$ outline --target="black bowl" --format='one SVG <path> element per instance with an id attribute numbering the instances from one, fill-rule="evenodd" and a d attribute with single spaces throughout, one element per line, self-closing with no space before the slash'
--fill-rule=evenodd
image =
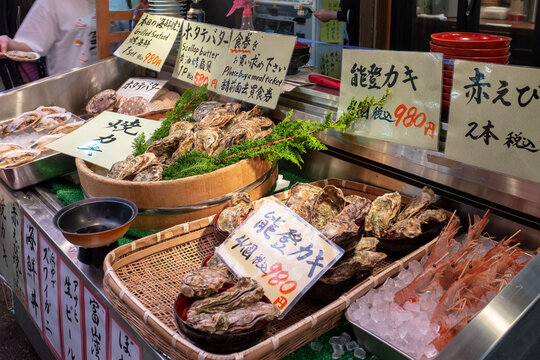
<path id="1" fill-rule="evenodd" d="M 196 329 L 187 323 L 187 312 L 192 303 L 199 299 L 186 297 L 180 294 L 175 302 L 174 308 L 176 321 L 181 332 L 197 346 L 206 351 L 218 354 L 227 354 L 241 351 L 251 347 L 258 343 L 265 334 L 268 322 L 264 321 L 259 322 L 252 328 L 248 330 L 236 333 L 217 334 L 213 334 L 200 330 Z M 221 290 L 224 290 L 234 285 L 227 282 Z M 268 298 L 263 298 L 263 301 L 269 302 Z"/>
<path id="2" fill-rule="evenodd" d="M 306 294 L 306 297 L 315 304 L 325 306 L 336 300 L 342 295 L 364 280 L 371 276 L 372 271 L 361 271 L 356 275 L 345 281 L 335 284 L 328 284 L 319 280 L 310 288 Z"/>
<path id="3" fill-rule="evenodd" d="M 417 249 L 437 237 L 447 222 L 444 222 L 422 225 L 422 234 L 416 237 L 412 238 L 391 239 L 379 238 L 379 243 L 377 247 L 378 251 L 393 253 L 408 253 Z"/>
<path id="4" fill-rule="evenodd" d="M 287 75 L 293 75 L 298 72 L 298 68 L 307 64 L 310 58 L 310 49 L 308 45 L 301 43 L 296 43 L 292 54 L 287 73 Z"/>

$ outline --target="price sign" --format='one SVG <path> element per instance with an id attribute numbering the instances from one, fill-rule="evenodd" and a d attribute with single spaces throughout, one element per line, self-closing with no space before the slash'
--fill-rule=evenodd
<path id="1" fill-rule="evenodd" d="M 407 145 L 436 150 L 438 145 L 442 77 L 434 74 L 442 74 L 442 54 L 425 53 L 344 49 L 339 106 L 339 112 L 343 113 L 347 109 L 353 98 L 360 101 L 367 97 L 381 98 L 389 88 L 391 93 L 385 105 L 372 108 L 363 116 L 355 121 L 345 132 L 356 135 L 395 142 Z"/>
<path id="2" fill-rule="evenodd" d="M 220 71 L 217 92 L 222 95 L 265 107 L 274 109 L 277 104 L 288 68 L 296 38 L 291 36 L 263 33 L 234 29 L 232 35 L 227 55 Z"/>
<path id="3" fill-rule="evenodd" d="M 40 235 L 39 237 L 40 259 L 41 291 L 43 306 L 43 332 L 48 343 L 55 353 L 58 358 L 62 358 L 60 316 L 59 318 L 60 310 L 59 291 L 60 287 L 59 282 L 59 261 L 57 253 L 54 249 L 48 242 L 45 237 Z"/>
<path id="4" fill-rule="evenodd" d="M 114 55 L 136 64 L 155 71 L 161 71 L 165 61 L 174 43 L 182 25 L 184 19 L 157 15 L 152 15 L 145 13 L 135 27 L 128 37 L 115 52 Z"/>
<path id="5" fill-rule="evenodd" d="M 519 177 L 540 183 L 540 129 L 537 118 L 540 111 L 540 98 L 538 88 L 540 84 L 540 70 L 529 68 L 462 61 L 455 61 L 453 86 L 451 98 L 448 130 L 445 155 L 449 158 L 483 168 Z"/>
<path id="6" fill-rule="evenodd" d="M 332 20 L 325 22 L 321 22 L 320 27 L 321 25 L 320 36 L 320 41 L 328 43 L 341 43 L 343 40 L 343 34 L 342 23 L 337 20 Z M 339 0 L 322 0 L 322 8 L 325 9 L 335 11 L 340 11 L 341 9 Z"/>
<path id="7" fill-rule="evenodd" d="M 142 360 L 142 350 L 140 344 L 137 343 L 129 333 L 124 330 L 114 317 L 111 317 L 110 326 L 110 360 Z"/>
<path id="8" fill-rule="evenodd" d="M 102 113 L 86 124 L 69 134 L 46 146 L 60 152 L 76 157 L 105 168 L 110 169 L 115 162 L 123 160 L 133 151 L 131 146 L 135 137 L 144 132 L 147 138 L 162 124 L 158 121 L 150 120 L 127 115 L 119 114 L 107 111 Z"/>
<path id="9" fill-rule="evenodd" d="M 343 254 L 343 250 L 335 244 L 327 239 L 317 230 L 290 209 L 276 200 L 270 199 L 265 199 L 260 207 L 256 210 L 217 248 L 216 253 L 238 277 L 251 277 L 260 283 L 270 301 L 278 307 L 281 312 L 279 319 L 283 318 L 300 298 Z"/>
<path id="10" fill-rule="evenodd" d="M 103 303 L 85 286 L 84 288 L 85 328 L 86 360 L 107 360 L 106 353 L 107 347 L 106 347 L 108 335 L 107 330 L 107 310 Z"/>
<path id="11" fill-rule="evenodd" d="M 41 303 L 40 280 L 39 242 L 38 241 L 39 238 L 38 231 L 25 215 L 23 223 L 23 230 L 24 272 L 25 276 L 28 311 L 31 317 L 40 331 L 42 331 L 42 312 Z"/>
<path id="12" fill-rule="evenodd" d="M 130 78 L 117 90 L 118 100 L 121 103 L 132 97 L 136 96 L 140 96 L 149 101 L 151 101 L 156 94 L 163 88 L 167 81 L 165 80 L 152 79 L 142 78 Z"/>
<path id="13" fill-rule="evenodd" d="M 201 86 L 208 85 L 209 89 L 217 89 L 219 70 L 222 66 L 222 62 L 228 51 L 232 30 L 203 23 L 187 21 L 185 21 L 182 30 L 181 43 L 173 75 L 175 78 Z"/>
<path id="14" fill-rule="evenodd" d="M 74 272 L 62 261 L 60 261 L 60 279 L 61 293 L 60 291 L 62 322 L 62 330 L 64 355 L 65 359 L 80 360 L 84 359 L 83 341 L 82 334 L 82 323 L 81 288 L 81 284 L 80 280 Z"/>

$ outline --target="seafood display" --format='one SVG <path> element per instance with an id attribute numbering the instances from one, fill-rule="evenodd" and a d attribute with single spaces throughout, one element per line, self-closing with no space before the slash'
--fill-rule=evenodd
<path id="1" fill-rule="evenodd" d="M 37 60 L 41 57 L 38 53 L 34 52 L 29 52 L 14 50 L 13 50 L 5 52 L 5 56 L 11 60 L 21 62 L 32 62 Z"/>
<path id="2" fill-rule="evenodd" d="M 181 121 L 176 122 L 171 125 L 167 136 L 150 144 L 145 153 L 136 157 L 147 158 L 150 153 L 156 156 L 150 165 L 159 166 L 152 171 L 151 176 L 137 176 L 147 167 L 138 167 L 139 160 L 128 158 L 113 165 L 107 176 L 112 179 L 142 181 L 161 181 L 161 172 L 173 163 L 177 157 L 191 150 L 199 151 L 215 157 L 222 151 L 246 139 L 256 139 L 269 135 L 274 125 L 271 119 L 260 116 L 262 109 L 256 106 L 249 111 L 241 111 L 241 105 L 237 103 L 204 102 L 194 110 L 193 115 L 195 122 Z M 121 173 L 116 170 L 121 167 L 126 170 Z"/>
<path id="3" fill-rule="evenodd" d="M 86 111 L 91 115 L 95 116 L 105 111 L 114 111 L 116 105 L 118 101 L 118 98 L 115 90 L 111 89 L 106 89 L 93 96 L 90 100 L 86 106 Z"/>
<path id="4" fill-rule="evenodd" d="M 21 150 L 14 150 L 7 152 L 0 156 L 0 168 L 5 168 L 18 166 L 29 162 L 35 159 L 41 152 L 37 150 L 31 150 L 23 149 Z"/>

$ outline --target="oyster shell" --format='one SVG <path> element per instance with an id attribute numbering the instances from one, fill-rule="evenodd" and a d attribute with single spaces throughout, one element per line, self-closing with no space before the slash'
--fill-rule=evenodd
<path id="1" fill-rule="evenodd" d="M 206 267 L 219 271 L 226 275 L 228 279 L 228 281 L 233 282 L 237 281 L 234 279 L 236 279 L 234 275 L 229 269 L 225 263 L 218 257 L 218 256 L 214 255 L 206 262 Z"/>
<path id="2" fill-rule="evenodd" d="M 181 281 L 180 288 L 180 293 L 187 297 L 206 297 L 217 292 L 229 278 L 222 272 L 212 268 L 204 267 L 190 272 L 184 275 Z"/>
<path id="3" fill-rule="evenodd" d="M 414 217 L 412 218 L 404 219 L 396 222 L 386 231 L 385 238 L 389 239 L 412 238 L 416 237 L 422 234 L 422 230 L 421 223 L 418 217 Z"/>
<path id="4" fill-rule="evenodd" d="M 320 279 L 323 283 L 330 284 L 337 284 L 350 279 L 361 271 L 370 270 L 380 261 L 387 257 L 385 253 L 363 250 L 347 260 L 339 262 L 322 276 Z"/>
<path id="5" fill-rule="evenodd" d="M 107 110 L 113 110 L 118 100 L 116 91 L 112 89 L 108 89 L 100 92 L 93 97 L 91 99 L 88 103 L 86 107 L 86 111 L 91 114 L 95 116 Z"/>
<path id="6" fill-rule="evenodd" d="M 14 143 L 0 143 L 0 156 L 10 151 L 15 150 L 19 150 L 24 149 L 22 146 Z"/>
<path id="7" fill-rule="evenodd" d="M 144 170 L 138 173 L 133 180 L 135 182 L 151 182 L 160 181 L 162 178 L 162 173 L 164 168 L 162 164 L 157 164 L 151 166 Z"/>
<path id="8" fill-rule="evenodd" d="M 427 224 L 433 222 L 443 222 L 450 219 L 452 215 L 453 214 L 448 211 L 443 209 L 434 209 L 430 210 L 426 210 L 419 215 L 418 214 L 419 221 L 420 219 L 421 224 Z"/>
<path id="9" fill-rule="evenodd" d="M 191 122 L 187 121 L 176 121 L 171 124 L 169 131 L 169 135 L 180 132 L 184 133 L 185 132 L 190 132 L 195 128 L 195 124 Z"/>
<path id="10" fill-rule="evenodd" d="M 322 192 L 321 188 L 310 184 L 302 183 L 295 183 L 289 191 L 290 193 L 289 197 L 286 202 L 286 206 L 297 213 L 296 209 L 304 202 L 313 195 Z"/>
<path id="11" fill-rule="evenodd" d="M 313 206 L 310 223 L 317 229 L 320 230 L 343 210 L 345 206 L 345 199 L 342 190 L 332 185 L 328 185 L 324 187 L 322 192 L 318 194 Z"/>
<path id="12" fill-rule="evenodd" d="M 362 237 L 358 243 L 356 244 L 354 249 L 355 253 L 356 254 L 360 254 L 361 251 L 375 251 L 376 248 L 379 242 L 378 238 L 372 237 Z"/>
<path id="13" fill-rule="evenodd" d="M 112 177 L 112 169 L 108 176 L 115 179 L 122 180 L 128 179 L 134 176 L 155 163 L 158 160 L 155 154 L 148 152 L 135 157 L 131 157 L 128 161 L 127 159 L 125 165 L 120 172 L 116 168 L 114 173 L 115 177 Z"/>
<path id="14" fill-rule="evenodd" d="M 392 193 L 387 193 L 375 199 L 372 203 L 371 208 L 366 218 L 365 227 L 365 231 L 373 233 L 377 237 L 382 237 L 387 229 L 388 229 L 396 217 L 400 209 L 401 201 L 401 195 L 397 192 Z"/>
<path id="15" fill-rule="evenodd" d="M 45 147 L 45 146 L 51 143 L 64 136 L 64 134 L 55 134 L 51 135 L 47 135 L 43 136 L 32 143 L 30 146 L 31 149 L 35 149 L 40 151 L 42 152 L 49 151 L 51 150 Z"/>
<path id="16" fill-rule="evenodd" d="M 171 157 L 171 161 L 175 159 L 186 152 L 192 149 L 195 141 L 195 136 L 193 132 L 190 131 L 186 133 L 184 138 L 180 141 L 177 148 Z"/>
<path id="17" fill-rule="evenodd" d="M 241 307 L 252 304 L 262 299 L 264 291 L 262 287 L 253 279 L 243 277 L 245 278 L 240 278 L 236 284 L 230 288 L 216 295 L 203 299 L 195 301 L 188 310 L 188 320 L 191 315 L 203 313 L 213 314 L 221 312 L 226 312 L 234 310 Z"/>
<path id="18" fill-rule="evenodd" d="M 39 107 L 35 110 L 43 115 L 41 116 L 45 116 L 53 114 L 57 114 L 66 113 L 66 109 L 64 108 L 59 107 L 55 106 L 41 106 Z"/>
<path id="19" fill-rule="evenodd" d="M 113 164 L 110 170 L 107 175 L 108 178 L 116 179 L 126 168 L 131 161 L 133 161 L 134 157 L 134 156 L 130 154 L 130 155 L 127 156 L 125 160 L 119 161 Z"/>
<path id="20" fill-rule="evenodd" d="M 34 61 L 38 60 L 40 57 L 39 53 L 33 52 L 28 52 L 16 50 L 6 51 L 5 56 L 10 59 L 10 60 L 23 62 Z"/>
<path id="21" fill-rule="evenodd" d="M 77 121 L 75 122 L 74 122 L 58 126 L 50 133 L 53 134 L 68 134 L 72 132 L 80 127 L 86 123 L 83 121 Z"/>
<path id="22" fill-rule="evenodd" d="M 194 120 L 199 123 L 202 119 L 211 112 L 215 110 L 224 106 L 225 104 L 220 102 L 214 101 L 209 101 L 201 103 L 195 110 L 194 109 L 193 116 Z"/>
<path id="23" fill-rule="evenodd" d="M 34 111 L 30 112 L 27 112 L 20 115 L 9 123 L 7 125 L 4 132 L 7 133 L 15 133 L 23 130 L 37 123 L 41 118 L 41 113 Z"/>
<path id="24" fill-rule="evenodd" d="M 429 206 L 435 202 L 435 197 L 434 193 L 432 189 L 428 187 L 424 187 L 398 215 L 397 221 L 399 221 L 410 218 L 418 214 Z"/>
<path id="25" fill-rule="evenodd" d="M 237 114 L 225 127 L 227 130 L 239 124 L 244 122 L 249 119 L 253 117 L 262 115 L 264 113 L 264 109 L 256 104 L 251 110 L 247 111 L 243 111 Z"/>
<path id="26" fill-rule="evenodd" d="M 219 215 L 217 223 L 217 229 L 223 232 L 231 233 L 234 229 L 240 225 L 245 216 L 247 216 L 253 208 L 249 194 L 245 193 L 237 193 L 239 194 L 234 194 L 231 200 L 231 206 L 224 209 Z"/>
<path id="27" fill-rule="evenodd" d="M 13 150 L 5 153 L 0 156 L 0 168 L 4 168 L 18 166 L 29 162 L 36 158 L 41 152 L 37 150 L 31 150 L 23 149 L 21 150 Z"/>
<path id="28" fill-rule="evenodd" d="M 222 127 L 224 126 L 237 115 L 241 107 L 241 105 L 237 103 L 228 103 L 221 107 L 220 107 L 211 111 L 200 121 L 198 125 L 200 129 L 206 129 L 216 127 Z"/>
<path id="29" fill-rule="evenodd" d="M 194 144 L 193 151 L 199 151 L 204 152 L 211 155 L 215 149 L 219 145 L 220 137 L 220 132 L 213 129 L 206 129 L 204 130 L 199 130 L 194 133 Z"/>
<path id="30" fill-rule="evenodd" d="M 134 96 L 123 102 L 119 107 L 117 112 L 121 114 L 131 115 L 134 116 L 146 113 L 150 110 L 150 104 L 148 100 L 140 96 Z"/>
<path id="31" fill-rule="evenodd" d="M 40 132 L 46 130 L 51 130 L 65 123 L 71 119 L 72 113 L 53 113 L 45 116 L 39 121 L 34 125 L 34 131 Z"/>
<path id="32" fill-rule="evenodd" d="M 186 133 L 181 131 L 176 131 L 166 137 L 154 142 L 153 144 L 148 147 L 147 152 L 155 154 L 157 156 L 161 156 L 168 153 L 174 149 L 176 149 L 179 143 L 186 135 Z"/>

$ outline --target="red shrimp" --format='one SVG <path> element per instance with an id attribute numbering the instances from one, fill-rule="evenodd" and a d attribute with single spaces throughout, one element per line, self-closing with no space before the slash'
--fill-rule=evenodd
<path id="1" fill-rule="evenodd" d="M 473 315 L 467 316 L 460 320 L 457 324 L 450 328 L 445 327 L 441 327 L 439 331 L 439 336 L 430 343 L 435 346 L 435 348 L 440 352 L 462 329 L 477 315 L 475 314 Z"/>
<path id="2" fill-rule="evenodd" d="M 440 234 L 424 266 L 424 270 L 430 267 L 434 264 L 438 262 L 449 254 L 452 246 L 454 236 L 458 232 L 459 228 L 459 220 L 454 213 L 446 226 Z"/>

